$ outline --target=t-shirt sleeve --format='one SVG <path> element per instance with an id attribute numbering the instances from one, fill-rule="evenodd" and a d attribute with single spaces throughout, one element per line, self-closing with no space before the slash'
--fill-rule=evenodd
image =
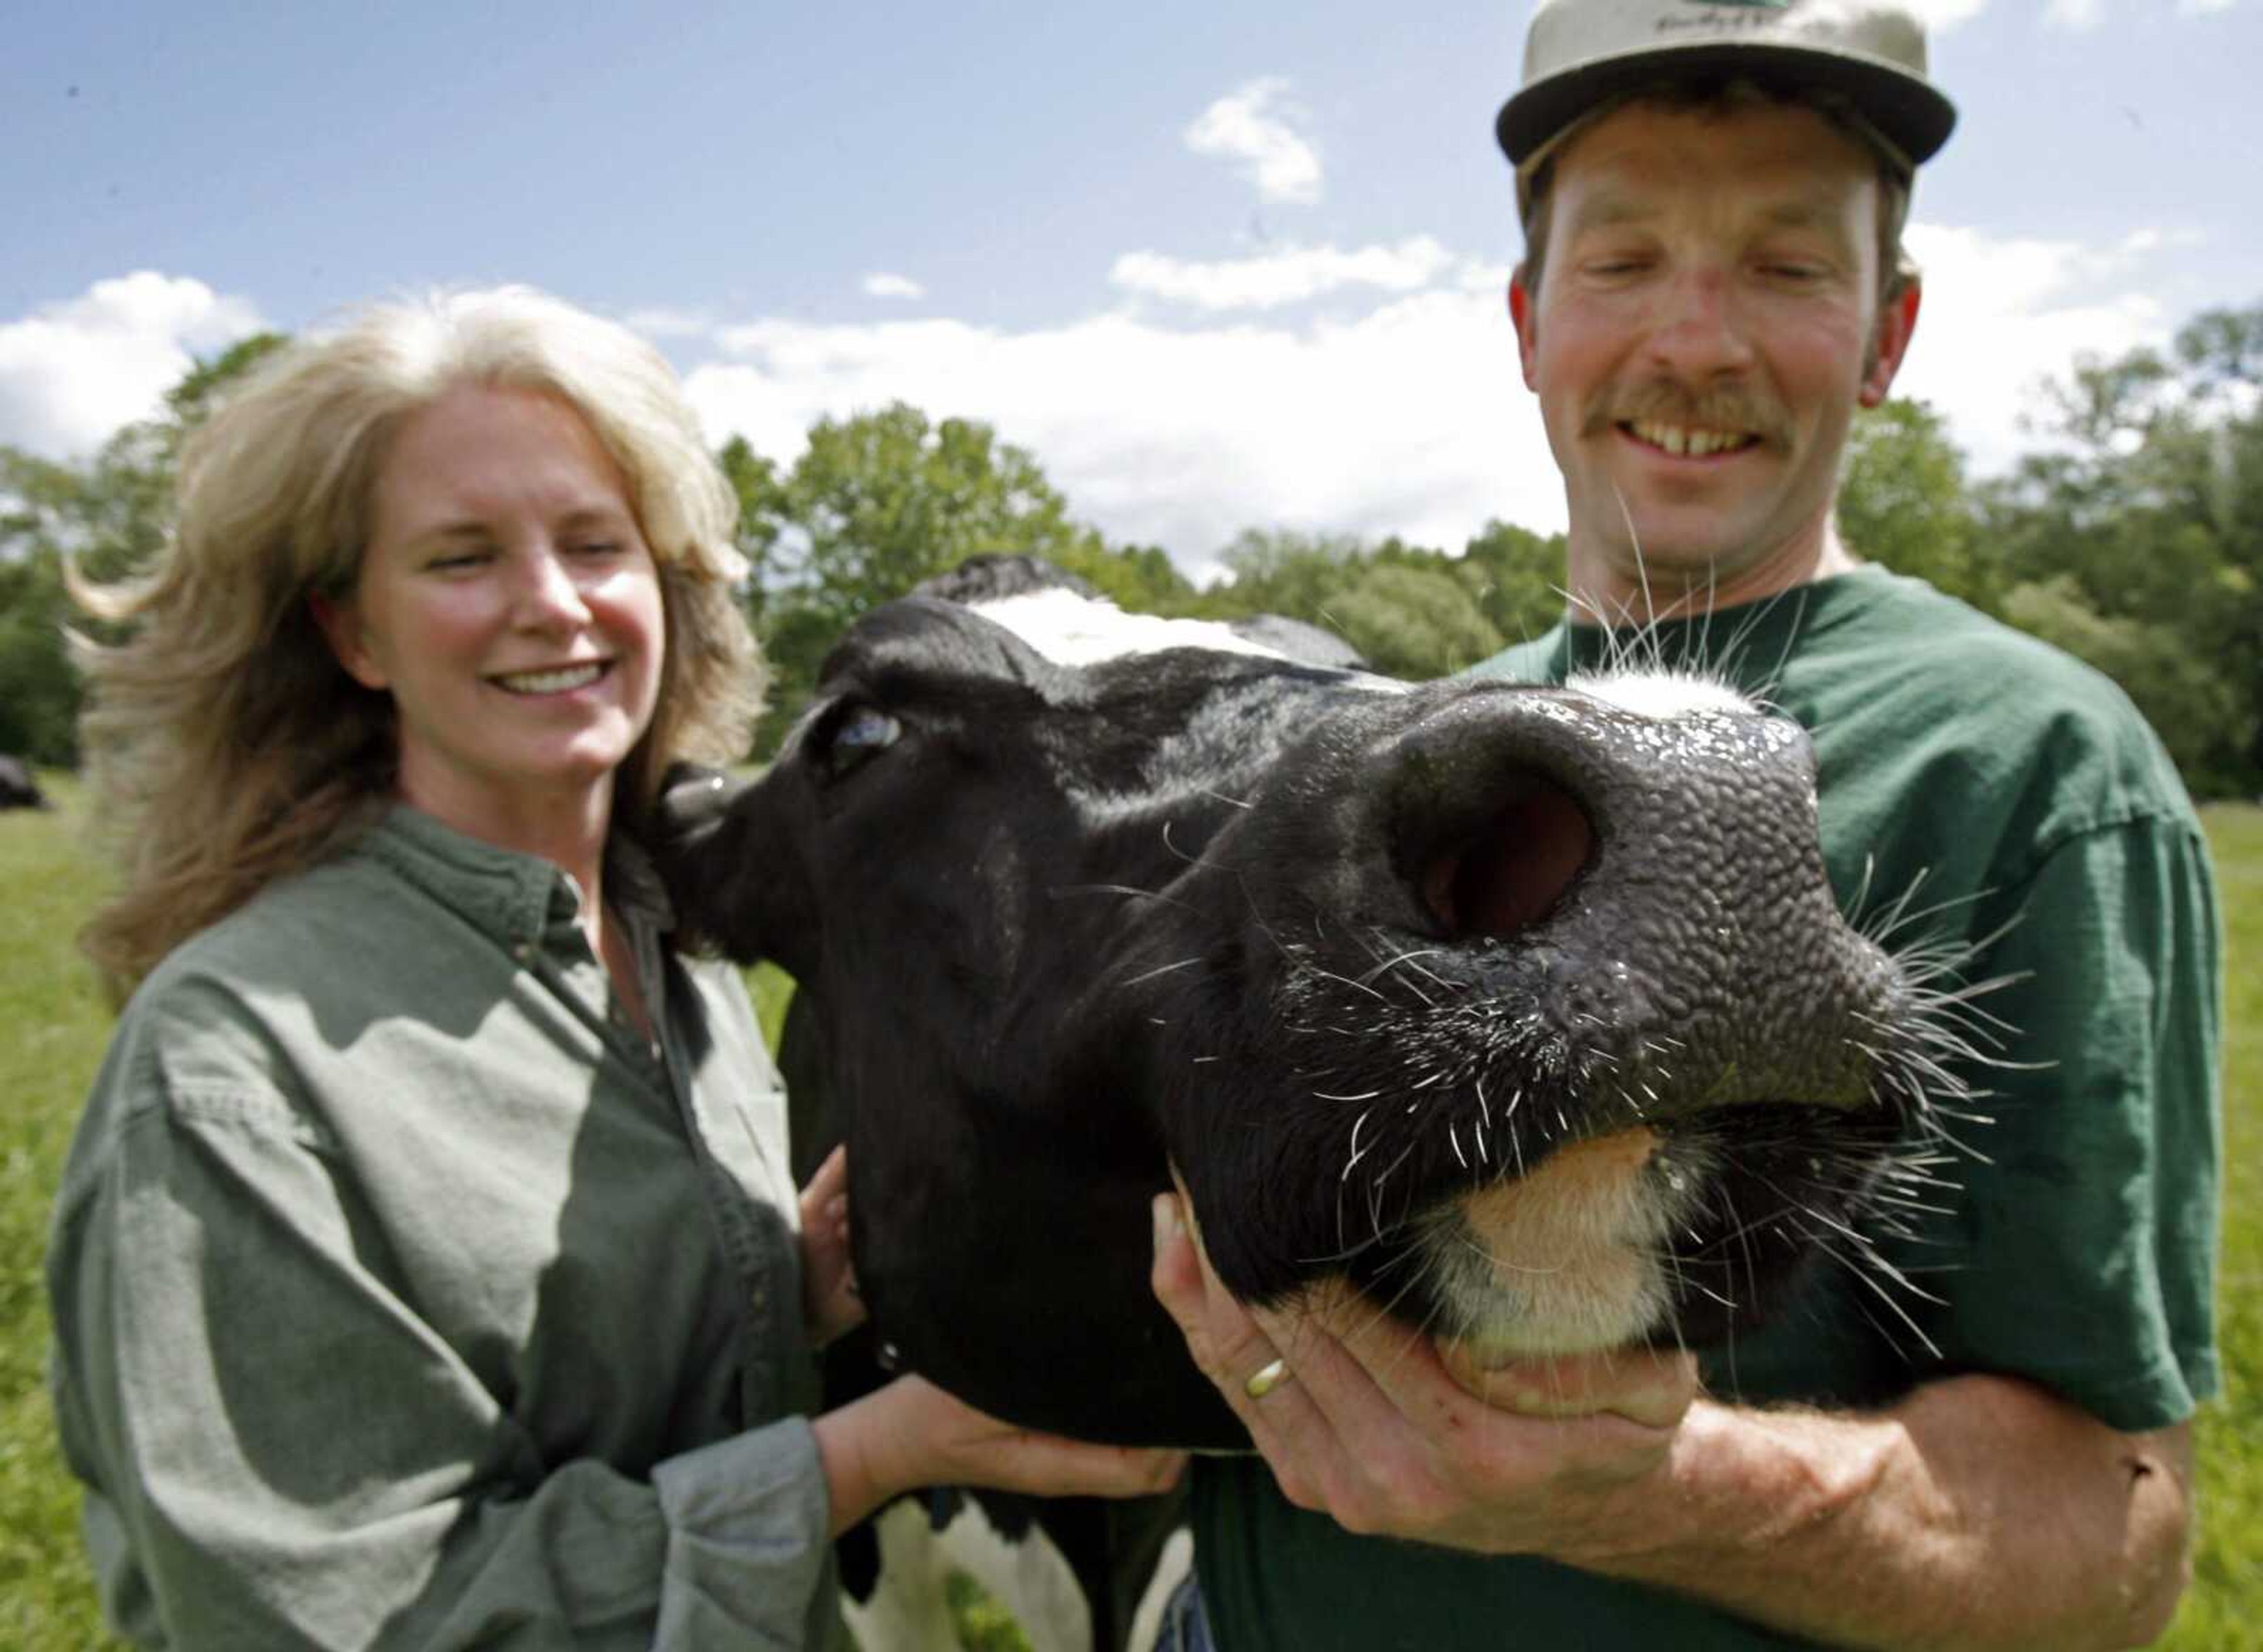
<path id="1" fill-rule="evenodd" d="M 2221 1147 L 2217 1070 L 2221 987 L 2219 919 L 2203 843 L 2187 820 L 2159 817 L 2085 830 L 2049 850 L 2023 884 L 1991 900 L 2012 922 L 1972 967 L 1972 980 L 2009 978 L 1974 1007 L 1993 1019 L 2006 1065 L 1983 1075 L 1993 1093 L 1973 1105 L 1985 1120 L 1949 1119 L 1951 1172 L 1963 1185 L 1934 1232 L 1905 1248 L 1899 1263 L 1939 1298 L 1918 1314 L 1951 1368 L 2014 1373 L 2035 1380 L 2125 1431 L 2162 1427 L 2186 1417 L 2218 1388 L 2212 1302 Z M 1952 1278 L 1941 1273 L 1940 1256 L 1955 1256 Z"/>

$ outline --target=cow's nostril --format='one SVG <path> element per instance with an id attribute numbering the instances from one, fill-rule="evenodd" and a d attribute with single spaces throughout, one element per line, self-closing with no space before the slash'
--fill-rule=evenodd
<path id="1" fill-rule="evenodd" d="M 1438 855 L 1423 870 L 1421 885 L 1424 901 L 1448 936 L 1511 936 L 1545 917 L 1587 865 L 1594 849 L 1594 830 L 1586 812 L 1570 793 L 1539 776 L 1521 776 L 1504 803 L 1479 833 Z"/>

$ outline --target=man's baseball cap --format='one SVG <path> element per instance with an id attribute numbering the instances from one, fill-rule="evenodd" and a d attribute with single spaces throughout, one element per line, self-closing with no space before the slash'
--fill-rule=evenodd
<path id="1" fill-rule="evenodd" d="M 1584 118 L 1623 95 L 1661 83 L 1709 76 L 1739 76 L 1834 94 L 1882 141 L 1886 155 L 1909 170 L 1937 152 L 1955 127 L 1955 105 L 1928 82 L 1924 25 L 1913 11 L 1892 0 L 1543 0 L 1528 29 L 1521 89 L 1500 108 L 1496 134 L 1522 185 L 1537 163 Z"/>

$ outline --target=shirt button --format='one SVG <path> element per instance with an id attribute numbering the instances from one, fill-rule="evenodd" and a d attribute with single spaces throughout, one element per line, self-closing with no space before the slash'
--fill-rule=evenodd
<path id="1" fill-rule="evenodd" d="M 531 942 L 521 942 L 512 947 L 512 955 L 518 962 L 524 963 L 530 961 L 535 950 Z"/>

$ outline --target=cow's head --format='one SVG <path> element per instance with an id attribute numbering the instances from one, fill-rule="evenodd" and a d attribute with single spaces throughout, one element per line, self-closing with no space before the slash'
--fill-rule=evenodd
<path id="1" fill-rule="evenodd" d="M 1556 690 L 1465 680 L 1411 686 L 1253 651 L 1222 631 L 1152 634 L 1136 653 L 1063 638 L 1070 611 L 1100 632 L 1112 616 L 1057 591 L 981 605 L 919 595 L 866 615 L 826 663 L 817 700 L 759 784 L 676 791 L 678 907 L 732 957 L 775 959 L 801 983 L 800 1015 L 850 1147 L 857 1267 L 879 1333 L 914 1369 L 1014 1420 L 1095 1438 L 1220 1446 L 1239 1433 L 1147 1290 L 1150 1199 L 1178 1166 L 1222 1281 L 1245 1299 L 1280 1304 L 1320 1277 L 1346 1275 L 1408 1323 L 1496 1356 L 1715 1337 L 1766 1314 L 1817 1255 L 1847 1250 L 1854 1217 L 1914 1160 L 1933 1032 L 1895 963 L 1840 920 L 1817 849 L 1812 764 L 1804 735 L 1715 685 L 1637 676 Z"/>

